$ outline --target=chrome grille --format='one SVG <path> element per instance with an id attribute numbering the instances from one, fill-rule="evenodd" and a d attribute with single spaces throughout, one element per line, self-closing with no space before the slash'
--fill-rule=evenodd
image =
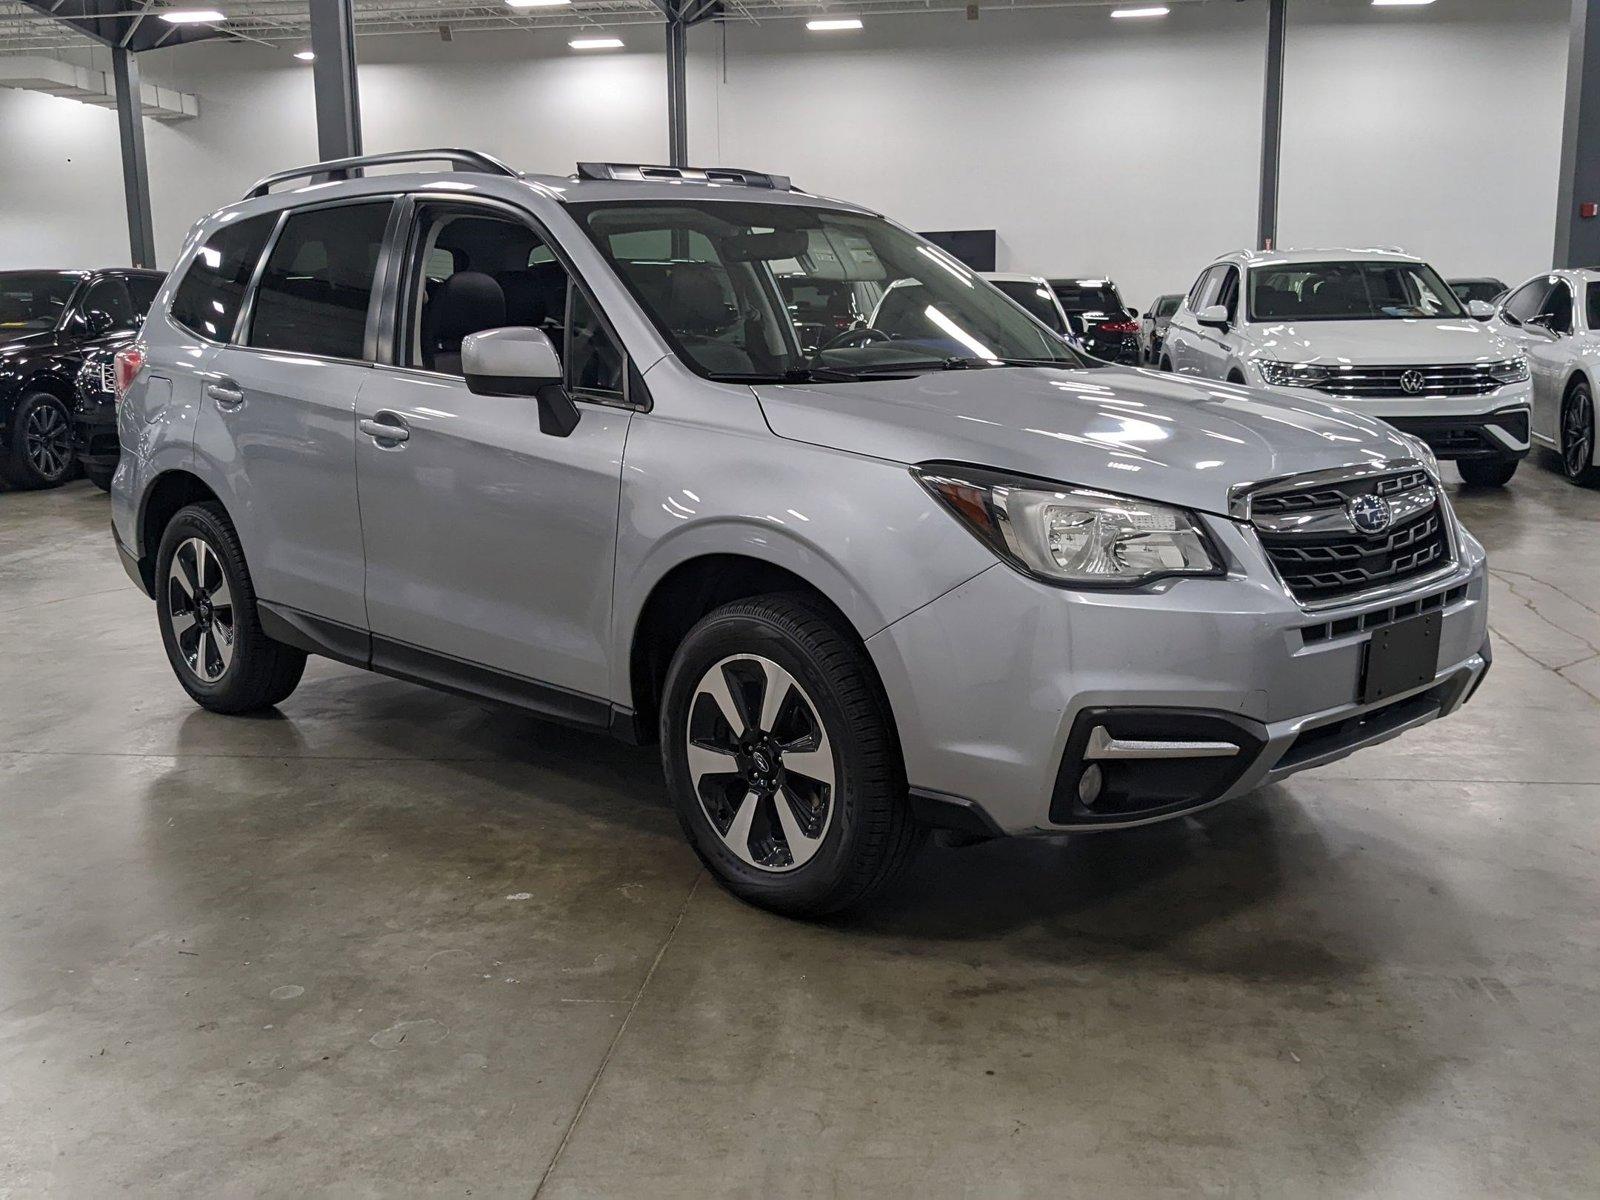
<path id="1" fill-rule="evenodd" d="M 116 369 L 114 360 L 108 359 L 98 364 L 98 379 L 100 390 L 107 392 L 115 392 Z"/>
<path id="2" fill-rule="evenodd" d="M 1509 364 L 1446 364 L 1442 365 L 1349 366 L 1332 368 L 1333 374 L 1325 380 L 1310 384 L 1314 389 L 1330 395 L 1358 397 L 1433 397 L 1485 395 L 1504 385 L 1494 377 L 1495 370 L 1505 370 Z"/>
<path id="3" fill-rule="evenodd" d="M 1447 513 L 1437 487 L 1424 471 L 1404 465 L 1380 474 L 1357 473 L 1345 479 L 1325 473 L 1273 483 L 1248 496 L 1248 517 L 1267 556 L 1289 593 L 1305 607 L 1324 607 L 1345 602 L 1439 573 L 1454 562 L 1454 553 Z M 1370 532 L 1356 525 L 1360 509 L 1381 511 L 1387 524 Z"/>

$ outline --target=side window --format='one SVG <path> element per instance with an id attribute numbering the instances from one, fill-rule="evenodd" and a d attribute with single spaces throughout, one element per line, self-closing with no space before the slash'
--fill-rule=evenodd
<path id="1" fill-rule="evenodd" d="M 609 398 L 621 398 L 624 390 L 625 358 L 619 346 L 599 317 L 583 289 L 572 285 L 569 289 L 570 300 L 567 351 L 565 361 L 567 386 L 574 391 L 596 394 Z"/>
<path id="2" fill-rule="evenodd" d="M 1600 282 L 1591 281 L 1585 285 L 1586 324 L 1589 331 L 1600 331 Z"/>
<path id="3" fill-rule="evenodd" d="M 121 278 L 113 276 L 100 279 L 91 286 L 79 307 L 80 321 L 87 322 L 93 313 L 103 314 L 103 319 L 109 319 L 110 323 L 102 332 L 122 331 L 134 328 L 137 323 L 126 283 Z"/>
<path id="4" fill-rule="evenodd" d="M 273 247 L 256 293 L 247 344 L 257 348 L 284 350 L 348 359 L 365 358 L 365 335 L 375 272 L 392 203 L 387 200 L 373 203 L 347 204 L 292 213 Z"/>
<path id="5" fill-rule="evenodd" d="M 1541 308 L 1539 318 L 1552 332 L 1565 334 L 1573 332 L 1573 301 L 1570 287 L 1563 281 L 1558 280 L 1552 287 Z"/>
<path id="6" fill-rule="evenodd" d="M 1200 298 L 1204 291 L 1207 280 L 1212 270 L 1208 268 L 1199 275 L 1189 291 L 1185 299 L 1188 306 L 1192 311 L 1197 311 L 1200 306 Z"/>
<path id="7" fill-rule="evenodd" d="M 1538 314 L 1549 289 L 1548 280 L 1541 278 L 1532 281 L 1517 289 L 1508 299 L 1503 307 L 1503 316 L 1517 326 L 1524 324 Z"/>
<path id="8" fill-rule="evenodd" d="M 173 297 L 169 314 L 174 321 L 198 335 L 218 341 L 231 340 L 246 288 L 278 218 L 275 212 L 239 221 L 213 232 L 195 254 Z"/>
<path id="9" fill-rule="evenodd" d="M 1239 294 L 1239 271 L 1231 266 L 1226 268 L 1221 285 L 1214 303 L 1221 304 L 1227 311 L 1230 320 L 1236 320 Z"/>
<path id="10" fill-rule="evenodd" d="M 1228 268 L 1219 266 L 1213 268 L 1208 272 L 1203 286 L 1200 293 L 1197 310 L 1206 308 L 1218 302 L 1218 296 Z"/>
<path id="11" fill-rule="evenodd" d="M 150 276 L 130 276 L 126 282 L 135 317 L 142 320 L 148 312 L 161 285 L 162 279 Z"/>

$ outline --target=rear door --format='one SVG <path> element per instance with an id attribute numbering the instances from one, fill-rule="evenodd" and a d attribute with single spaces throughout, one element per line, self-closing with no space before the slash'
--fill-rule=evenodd
<path id="1" fill-rule="evenodd" d="M 227 498 L 261 600 L 357 629 L 366 628 L 365 569 L 356 490 L 355 415 L 358 394 L 372 373 L 374 279 L 394 201 L 388 197 L 342 201 L 288 211 L 280 221 L 240 320 L 238 340 L 222 347 L 210 363 L 196 431 L 195 454 L 207 458 L 231 492 Z"/>

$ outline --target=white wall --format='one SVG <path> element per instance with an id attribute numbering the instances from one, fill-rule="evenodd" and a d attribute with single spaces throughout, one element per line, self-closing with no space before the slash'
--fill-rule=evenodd
<path id="1" fill-rule="evenodd" d="M 1186 286 L 1207 258 L 1254 241 L 1265 3 L 1213 0 L 1154 23 L 1109 21 L 1102 10 L 986 11 L 978 23 L 950 14 L 874 18 L 862 34 L 825 39 L 784 20 L 728 28 L 698 27 L 691 36 L 690 158 L 790 173 L 802 187 L 867 203 L 918 229 L 998 228 L 1002 268 L 1111 273 L 1134 303 Z M 1549 265 L 1559 156 L 1567 0 L 1444 0 L 1424 10 L 1373 10 L 1366 0 L 1295 0 L 1291 12 L 1280 232 L 1283 245 L 1405 243 L 1450 272 L 1523 276 Z M 433 144 L 475 145 L 530 169 L 566 172 L 578 158 L 661 161 L 665 158 L 664 73 L 659 31 L 627 27 L 628 52 L 582 56 L 565 49 L 566 31 L 365 39 L 359 47 L 366 148 L 375 151 Z M 145 77 L 200 94 L 202 117 L 172 126 L 146 122 L 159 258 L 169 263 L 194 217 L 238 197 L 258 175 L 315 159 L 311 71 L 281 50 L 209 44 L 144 56 Z M 126 261 L 115 114 L 57 98 L 0 89 L 0 266 Z"/>

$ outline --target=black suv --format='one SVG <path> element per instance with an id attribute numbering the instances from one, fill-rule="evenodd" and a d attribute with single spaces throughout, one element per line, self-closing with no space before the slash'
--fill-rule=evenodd
<path id="1" fill-rule="evenodd" d="M 1136 312 L 1125 305 L 1114 282 L 1105 278 L 1051 278 L 1049 282 L 1067 316 L 1074 340 L 1089 354 L 1102 360 L 1136 366 L 1141 365 L 1140 326 Z"/>
<path id="2" fill-rule="evenodd" d="M 133 339 L 164 277 L 157 271 L 109 269 L 89 271 L 32 270 L 0 272 L 0 481 L 14 488 L 52 487 L 71 478 L 80 446 L 73 430 L 76 380 L 87 356 L 98 349 L 115 348 Z"/>

